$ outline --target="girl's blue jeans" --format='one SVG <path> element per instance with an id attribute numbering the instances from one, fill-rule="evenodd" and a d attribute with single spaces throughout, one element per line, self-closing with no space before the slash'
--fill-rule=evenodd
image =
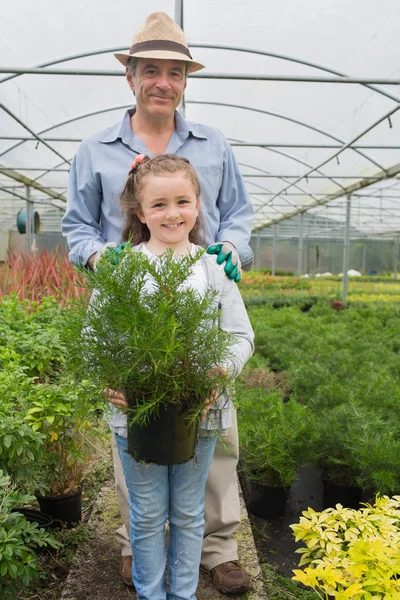
<path id="1" fill-rule="evenodd" d="M 132 575 L 137 594 L 137 600 L 196 600 L 195 594 L 198 582 L 204 527 L 204 496 L 206 482 L 215 447 L 216 437 L 199 437 L 195 457 L 190 461 L 179 465 L 163 466 L 136 462 L 127 452 L 127 440 L 116 434 L 116 440 L 130 498 L 130 538 L 133 560 Z M 165 539 L 165 526 L 169 519 L 168 571 L 169 575 L 169 592 L 166 587 L 165 572 L 167 555 Z"/>

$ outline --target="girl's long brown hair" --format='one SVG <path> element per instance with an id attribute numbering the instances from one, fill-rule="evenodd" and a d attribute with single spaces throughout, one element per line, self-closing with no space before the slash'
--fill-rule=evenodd
<path id="1" fill-rule="evenodd" d="M 125 221 L 122 236 L 123 241 L 129 240 L 135 245 L 148 241 L 150 238 L 150 232 L 146 224 L 142 224 L 136 213 L 140 211 L 142 192 L 146 176 L 153 175 L 159 176 L 165 173 L 175 173 L 179 171 L 183 172 L 193 185 L 196 194 L 196 198 L 200 198 L 200 184 L 199 179 L 195 170 L 187 159 L 173 154 L 158 154 L 151 159 L 147 156 L 143 158 L 142 162 L 137 162 L 130 171 L 124 188 L 121 195 L 120 200 L 122 208 L 125 214 Z M 193 228 L 189 234 L 189 241 L 198 245 L 203 245 L 202 232 L 202 223 L 200 213 Z"/>

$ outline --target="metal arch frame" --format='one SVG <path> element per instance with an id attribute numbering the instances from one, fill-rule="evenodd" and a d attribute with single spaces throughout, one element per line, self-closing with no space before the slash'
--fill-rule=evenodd
<path id="1" fill-rule="evenodd" d="M 341 149 L 336 152 L 330 157 L 315 167 L 314 167 L 306 174 L 300 177 L 292 183 L 289 184 L 289 186 L 280 191 L 278 195 L 285 191 L 291 187 L 296 183 L 319 169 L 324 166 L 329 162 L 340 155 L 344 151 L 350 147 L 352 143 L 353 143 L 365 135 L 374 128 L 393 114 L 400 109 L 400 103 L 394 108 L 392 109 L 370 126 L 359 134 L 349 142 L 344 145 Z M 383 173 L 387 171 L 387 170 L 381 167 Z"/>
<path id="2" fill-rule="evenodd" d="M 292 156 L 279 152 L 280 151 L 270 150 L 272 151 L 294 160 L 302 164 L 306 164 Z M 273 195 L 276 194 L 264 186 L 251 182 L 247 182 L 261 189 L 269 190 L 267 191 Z M 299 185 L 294 186 L 299 189 L 303 195 L 315 197 L 311 193 L 306 190 L 302 189 Z M 292 206 L 296 205 L 287 200 L 286 195 L 284 196 L 279 196 L 286 202 Z M 258 167 L 252 167 L 255 169 L 262 171 L 262 169 Z M 281 179 L 284 181 L 285 177 L 280 177 L 277 179 Z M 237 163 L 244 166 L 251 166 L 249 165 L 243 165 L 243 163 Z M 244 180 L 247 177 L 243 175 Z M 337 183 L 338 187 L 343 187 L 338 184 Z M 268 150 L 268 148 L 265 149 Z"/>
<path id="3" fill-rule="evenodd" d="M 259 194 L 274 194 L 274 192 L 268 188 L 259 184 L 255 184 L 251 182 L 249 182 L 250 184 L 260 188 L 260 189 L 267 190 L 266 192 L 250 192 L 249 190 L 249 195 L 252 197 Z M 238 165 L 244 167 L 252 168 L 258 171 L 262 171 L 263 173 L 267 173 L 269 172 L 259 167 L 257 167 L 253 165 L 249 165 L 238 161 Z M 275 207 L 271 207 L 277 212 L 279 212 Z M 282 198 L 287 202 L 288 202 L 286 198 Z M 284 178 L 281 179 L 284 180 Z"/>
<path id="4" fill-rule="evenodd" d="M 8 168 L 1 164 L 0 165 L 0 175 L 4 175 L 6 177 L 22 183 L 23 185 L 27 185 L 37 190 L 41 191 L 54 199 L 59 200 L 66 202 L 66 198 L 63 194 L 59 194 L 51 188 L 45 188 L 35 181 L 25 176 L 13 169 Z"/>
<path id="5" fill-rule="evenodd" d="M 371 218 L 375 215 L 369 214 L 364 215 L 367 217 L 362 223 L 362 227 L 369 227 L 374 232 L 374 228 L 370 226 L 370 223 L 375 223 L 375 220 L 371 221 L 367 219 Z M 390 215 L 395 218 L 400 220 L 400 214 L 395 214 L 397 213 L 392 212 L 392 209 L 386 208 L 384 209 L 383 209 L 386 214 Z M 317 212 L 311 214 L 322 214 L 318 211 L 315 211 Z M 369 210 L 373 210 L 375 208 L 373 207 L 369 207 Z M 379 208 L 375 206 L 376 210 L 379 210 Z M 357 196 L 353 195 L 352 194 L 352 198 Z M 329 206 L 328 209 L 329 211 Z"/>
<path id="6" fill-rule="evenodd" d="M 199 100 L 200 101 L 193 101 L 187 100 L 186 104 L 216 105 L 234 108 L 238 108 L 266 114 L 287 120 L 315 131 L 321 134 L 341 142 L 340 138 L 311 125 L 296 120 L 290 117 L 269 111 L 264 111 L 260 109 L 251 108 L 240 105 L 236 105 L 223 103 L 218 103 Z M 115 110 L 126 109 L 132 104 L 126 104 L 113 107 L 109 107 L 86 113 L 68 119 L 51 126 L 39 132 L 40 135 L 47 132 L 70 123 L 87 117 L 94 116 Z M 301 163 L 310 168 L 308 164 L 303 162 L 298 158 L 271 148 L 264 148 Z M 20 142 L 9 147 L 3 153 L 10 151 L 25 142 Z M 44 169 L 44 173 L 37 177 L 34 181 L 38 181 L 42 177 L 50 171 Z M 343 189 L 345 189 L 340 184 L 334 181 L 334 179 L 327 176 L 334 184 Z M 373 161 L 358 151 L 365 159 Z M 310 195 L 308 191 L 304 191 L 305 195 Z M 59 166 L 58 164 L 55 169 Z"/>
<path id="7" fill-rule="evenodd" d="M 322 206 L 331 201 L 341 198 L 349 193 L 368 187 L 374 183 L 394 177 L 400 173 L 400 163 L 399 163 L 379 173 L 375 176 L 373 182 L 367 179 L 362 179 L 347 187 L 345 193 L 335 193 L 327 195 L 320 200 L 311 203 L 306 206 L 300 207 L 291 213 L 273 220 L 269 220 L 255 227 L 254 230 L 261 229 L 277 222 L 285 220 L 303 212 L 307 212 L 309 210 L 318 206 Z"/>
<path id="8" fill-rule="evenodd" d="M 196 47 L 223 49 L 244 52 L 248 52 L 280 59 L 291 61 L 338 75 L 343 78 L 347 77 L 341 73 L 313 63 L 295 58 L 273 53 L 240 47 L 226 46 L 211 44 L 189 44 L 192 46 Z M 108 50 L 103 50 L 66 57 L 40 66 L 46 66 L 50 64 L 56 64 L 60 62 L 64 62 L 78 58 L 82 58 L 90 55 L 94 55 L 117 50 L 113 49 L 106 49 Z M 387 92 L 376 88 L 368 84 L 364 84 L 374 91 L 383 95 L 393 100 L 398 104 L 398 99 Z M 345 149 L 350 146 L 351 142 L 350 143 L 328 160 L 331 160 Z M 302 176 L 301 178 L 289 185 L 289 187 L 296 184 L 299 180 L 304 178 L 306 176 Z M 1 79 L 0 83 L 13 77 L 11 76 Z M 320 165 L 314 168 L 312 172 L 323 166 L 324 165 Z M 381 122 L 381 121 L 372 126 L 372 128 Z M 279 192 L 275 197 L 280 196 Z M 396 109 L 389 114 L 393 114 Z M 366 133 L 365 131 L 360 137 Z M 387 118 L 387 114 L 384 118 Z M 285 188 L 285 191 L 289 188 Z"/>
<path id="9" fill-rule="evenodd" d="M 341 138 L 310 124 L 298 120 L 283 114 L 272 111 L 267 111 L 262 109 L 258 109 L 241 105 L 215 102 L 211 101 L 195 100 L 193 101 L 187 100 L 187 104 L 202 104 L 222 106 L 232 108 L 237 108 L 268 115 L 288 121 L 304 127 L 330 138 L 343 144 L 346 143 Z M 383 169 L 384 168 L 362 152 L 353 148 L 350 148 L 359 154 L 379 168 Z M 264 147 L 263 145 L 255 144 L 257 146 Z M 400 109 L 400 102 L 399 107 Z"/>
<path id="10" fill-rule="evenodd" d="M 395 86 L 399 85 L 398 79 L 393 79 L 374 77 L 345 76 L 341 77 L 318 76 L 302 75 L 266 75 L 243 73 L 229 73 L 208 72 L 204 73 L 194 73 L 189 75 L 190 78 L 197 79 L 204 79 L 264 81 L 273 81 L 313 83 L 335 83 L 344 84 L 375 85 Z M 108 77 L 123 76 L 123 72 L 115 70 L 70 69 L 43 68 L 11 67 L 0 67 L 0 73 L 4 73 L 18 75 L 32 74 L 45 75 L 86 76 L 104 76 Z"/>
<path id="11" fill-rule="evenodd" d="M 282 148 L 305 149 L 336 149 L 341 148 L 341 144 L 312 144 L 298 143 L 300 144 L 288 143 L 262 142 L 247 142 L 237 143 L 233 142 L 230 146 L 237 147 L 263 147 Z M 354 150 L 400 150 L 400 145 L 376 145 L 366 144 L 364 145 L 355 145 L 350 148 Z M 82 138 L 66 137 L 46 137 L 41 138 L 48 142 L 57 142 L 78 143 L 82 141 Z M 0 135 L 1 140 L 26 142 L 35 141 L 35 137 L 14 136 Z"/>

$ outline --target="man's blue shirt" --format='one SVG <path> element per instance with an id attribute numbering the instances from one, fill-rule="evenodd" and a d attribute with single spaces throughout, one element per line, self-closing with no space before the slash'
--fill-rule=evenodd
<path id="1" fill-rule="evenodd" d="M 120 243 L 124 219 L 119 199 L 128 175 L 131 163 L 137 154 L 153 155 L 139 138 L 135 137 L 130 126 L 130 118 L 135 111 L 134 107 L 127 111 L 122 121 L 111 127 L 84 140 L 73 160 L 69 178 L 67 210 L 62 220 L 62 230 L 67 239 L 70 250 L 69 258 L 72 264 L 82 265 L 107 242 Z M 165 151 L 187 158 L 197 171 L 201 186 L 201 209 L 204 225 L 205 246 L 222 241 L 229 241 L 237 248 L 244 268 L 251 268 L 253 256 L 249 243 L 253 211 L 244 183 L 231 148 L 221 132 L 211 127 L 187 121 L 176 111 L 175 116 L 175 130 Z"/>

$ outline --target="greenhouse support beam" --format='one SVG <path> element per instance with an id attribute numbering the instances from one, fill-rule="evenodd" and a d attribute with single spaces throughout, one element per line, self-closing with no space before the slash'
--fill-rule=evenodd
<path id="1" fill-rule="evenodd" d="M 256 238 L 256 243 L 255 262 L 255 268 L 260 268 L 260 248 L 261 236 L 260 232 L 258 232 Z"/>
<path id="2" fill-rule="evenodd" d="M 342 139 L 332 134 L 314 126 L 304 122 L 274 111 L 268 111 L 256 108 L 240 105 L 228 103 L 214 102 L 199 100 L 190 101 L 191 104 L 200 104 L 220 106 L 239 109 L 264 114 L 285 120 L 289 122 L 293 122 L 312 130 L 317 131 L 330 138 L 345 145 L 341 147 L 346 147 L 346 142 Z M 357 153 L 379 168 L 384 168 L 360 150 L 353 150 Z M 248 140 L 229 139 L 229 142 L 244 142 Z M 338 152 L 339 154 L 342 150 L 340 148 Z M 396 106 L 400 107 L 399 102 Z M 264 148 L 266 149 L 273 150 L 270 148 Z M 291 156 L 289 155 L 282 154 L 285 156 Z M 279 153 L 276 149 L 275 153 Z M 355 142 L 358 140 L 352 140 Z"/>
<path id="3" fill-rule="evenodd" d="M 282 148 L 313 149 L 338 149 L 343 146 L 339 144 L 312 144 L 300 143 L 296 144 L 292 143 L 255 142 L 235 142 L 231 141 L 230 145 L 236 147 L 263 147 Z M 374 150 L 378 149 L 383 150 L 400 150 L 400 145 L 375 145 L 371 144 L 361 145 L 358 144 L 351 146 L 351 149 L 362 149 Z M 48 142 L 53 142 L 82 143 L 82 137 L 48 137 L 42 137 L 42 139 Z M 0 140 L 15 141 L 37 141 L 35 137 L 31 136 L 20 136 L 0 135 Z"/>
<path id="4" fill-rule="evenodd" d="M 341 77 L 346 77 L 345 73 L 333 69 L 319 64 L 292 56 L 270 52 L 263 50 L 240 46 L 208 43 L 189 42 L 188 45 L 190 47 L 233 51 L 271 57 L 317 69 Z M 64 56 L 60 58 L 35 65 L 36 68 L 41 68 L 51 66 L 65 62 L 102 54 L 110 53 L 122 52 L 126 51 L 126 46 L 119 47 L 104 48 L 82 53 L 77 53 Z M 390 93 L 384 89 L 364 84 L 364 85 L 377 93 L 386 97 L 398 103 L 399 101 L 397 96 Z M 16 74 L 4 78 L 0 80 L 0 84 L 13 78 L 21 76 Z"/>
<path id="5" fill-rule="evenodd" d="M 302 213 L 300 217 L 300 226 L 299 235 L 298 246 L 297 267 L 297 277 L 301 277 L 302 273 L 303 261 L 303 241 L 304 219 L 304 213 Z"/>
<path id="6" fill-rule="evenodd" d="M 28 131 L 36 140 L 44 145 L 48 149 L 55 154 L 65 162 L 69 164 L 71 162 L 67 159 L 54 148 L 45 141 L 37 134 L 25 123 L 20 119 L 2 103 L 0 103 L 0 109 L 4 111 L 7 114 L 14 120 L 22 127 Z M 8 151 L 8 149 L 0 151 L 0 157 Z"/>
<path id="7" fill-rule="evenodd" d="M 397 280 L 397 276 L 398 256 L 398 238 L 396 238 L 393 242 L 393 272 L 394 280 Z"/>
<path id="8" fill-rule="evenodd" d="M 61 200 L 66 203 L 66 197 L 62 194 L 55 192 L 50 188 L 45 188 L 39 183 L 21 174 L 14 170 L 8 168 L 0 164 L 0 174 L 4 175 L 16 181 L 25 185 L 29 185 L 30 187 L 35 189 L 55 199 Z"/>
<path id="9" fill-rule="evenodd" d="M 275 223 L 274 228 L 273 244 L 272 253 L 272 264 L 271 273 L 274 277 L 275 276 L 276 272 L 277 247 L 278 227 L 277 223 L 276 225 Z"/>
<path id="10" fill-rule="evenodd" d="M 34 229 L 33 218 L 34 210 L 32 202 L 30 200 L 30 193 L 31 191 L 30 186 L 26 186 L 26 225 L 25 246 L 27 254 L 31 253 L 34 241 Z"/>
<path id="11" fill-rule="evenodd" d="M 346 211 L 345 232 L 343 254 L 343 271 L 342 294 L 342 298 L 344 305 L 347 305 L 348 285 L 349 256 L 350 238 L 350 226 L 351 204 L 351 194 L 348 194 L 346 201 Z"/>
<path id="12" fill-rule="evenodd" d="M 184 32 L 184 0 L 175 0 L 175 21 Z M 178 109 L 181 115 L 185 118 L 185 94 L 183 93 Z"/>
<path id="13" fill-rule="evenodd" d="M 396 113 L 400 108 L 400 104 L 397 104 L 396 107 L 387 112 L 368 127 L 362 131 L 344 145 L 343 147 L 321 163 L 315 166 L 309 171 L 298 178 L 298 179 L 291 183 L 286 187 L 277 192 L 276 196 L 279 196 L 299 181 L 310 175 L 314 172 L 318 171 L 333 159 L 338 158 L 341 153 L 350 148 L 351 145 L 355 144 L 358 140 L 377 127 L 381 123 Z M 369 158 L 369 160 L 375 164 L 382 172 L 387 173 L 387 170 L 375 160 Z M 275 199 L 272 196 L 271 202 Z M 275 152 L 279 152 L 276 149 Z"/>
<path id="14" fill-rule="evenodd" d="M 346 76 L 340 77 L 332 76 L 314 76 L 261 74 L 257 73 L 250 74 L 244 73 L 205 73 L 197 73 L 189 75 L 190 78 L 199 79 L 240 80 L 261 81 L 277 81 L 288 82 L 321 83 L 356 84 L 371 85 L 392 85 L 397 86 L 400 84 L 399 79 L 395 79 L 376 77 L 356 77 Z M 32 75 L 53 75 L 86 76 L 103 76 L 118 77 L 125 76 L 125 72 L 118 70 L 68 69 L 14 67 L 0 67 L 0 73 L 19 75 L 27 74 Z"/>
<path id="15" fill-rule="evenodd" d="M 352 184 L 346 188 L 344 192 L 340 191 L 330 194 L 319 200 L 310 203 L 305 206 L 299 207 L 290 213 L 281 216 L 261 223 L 252 229 L 253 231 L 284 221 L 304 212 L 308 212 L 310 209 L 322 206 L 332 201 L 367 187 L 378 181 L 392 178 L 399 174 L 400 174 L 400 163 L 398 163 L 389 168 L 381 171 L 380 171 L 372 178 L 364 178 Z"/>
<path id="16" fill-rule="evenodd" d="M 367 274 L 366 273 L 366 259 L 367 249 L 367 245 L 364 241 L 363 247 L 362 264 L 362 268 L 361 270 L 363 275 Z"/>

